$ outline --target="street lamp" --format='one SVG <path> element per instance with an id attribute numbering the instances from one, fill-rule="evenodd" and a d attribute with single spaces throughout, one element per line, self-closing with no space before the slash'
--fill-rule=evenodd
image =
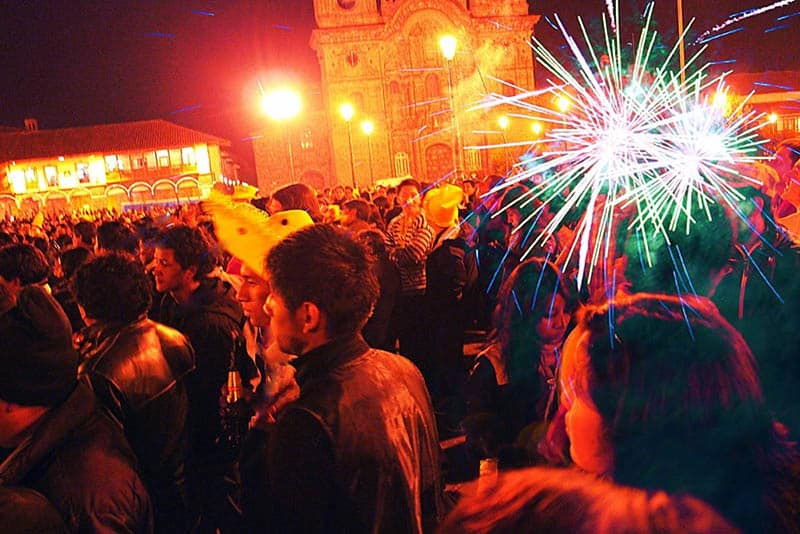
<path id="1" fill-rule="evenodd" d="M 370 185 L 374 187 L 373 161 L 373 157 L 371 136 L 374 131 L 374 126 L 373 122 L 369 120 L 366 120 L 361 123 L 361 128 L 363 132 L 367 137 L 368 147 L 368 159 L 369 167 Z"/>
<path id="2" fill-rule="evenodd" d="M 347 129 L 349 153 L 350 169 L 351 179 L 353 188 L 357 189 L 355 174 L 353 154 L 352 134 L 351 127 L 351 121 L 354 115 L 354 107 L 349 103 L 344 103 L 340 106 L 339 111 L 346 123 Z"/>
<path id="3" fill-rule="evenodd" d="M 531 131 L 535 137 L 540 137 L 543 132 L 543 126 L 541 122 L 537 121 L 533 121 L 531 124 Z"/>
<path id="4" fill-rule="evenodd" d="M 504 146 L 504 150 L 506 167 L 510 169 L 510 161 L 508 143 L 506 131 L 510 123 L 510 119 L 505 115 L 501 115 L 498 119 L 498 124 L 501 130 Z"/>
<path id="5" fill-rule="evenodd" d="M 556 99 L 556 105 L 562 115 L 562 126 L 566 131 L 566 113 L 570 107 L 571 104 L 570 99 L 563 95 L 559 95 Z M 563 143 L 565 152 L 567 148 L 566 137 Z"/>
<path id="6" fill-rule="evenodd" d="M 287 88 L 278 88 L 262 94 L 262 109 L 267 116 L 272 120 L 284 124 L 284 134 L 288 150 L 291 181 L 295 182 L 295 172 L 292 145 L 289 127 L 289 121 L 298 115 L 302 108 L 302 100 L 299 94 L 294 90 Z"/>
<path id="7" fill-rule="evenodd" d="M 451 111 L 451 116 L 453 131 L 453 162 L 454 178 L 459 179 L 460 175 L 463 171 L 463 154 L 461 148 L 461 134 L 457 111 L 455 107 L 455 102 L 452 77 L 452 60 L 454 59 L 457 48 L 457 39 L 451 35 L 442 35 L 439 40 L 439 46 L 446 63 L 448 82 L 448 93 Z"/>

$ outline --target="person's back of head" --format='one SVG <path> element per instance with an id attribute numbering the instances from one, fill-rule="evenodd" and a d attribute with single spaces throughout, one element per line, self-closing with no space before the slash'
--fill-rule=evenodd
<path id="1" fill-rule="evenodd" d="M 73 287 L 77 301 L 84 310 L 88 318 L 105 322 L 111 322 L 124 324 L 134 322 L 146 313 L 151 303 L 151 291 L 148 277 L 142 264 L 131 255 L 118 252 L 111 252 L 95 257 L 80 267 L 74 277 Z"/>
<path id="2" fill-rule="evenodd" d="M 89 221 L 81 220 L 74 226 L 73 231 L 77 239 L 76 245 L 84 246 L 94 251 L 96 240 L 96 228 L 95 224 Z"/>
<path id="3" fill-rule="evenodd" d="M 139 240 L 135 232 L 127 225 L 119 221 L 108 221 L 101 224 L 97 229 L 97 244 L 98 250 L 111 251 L 119 251 L 134 255 L 138 254 Z"/>
<path id="4" fill-rule="evenodd" d="M 71 279 L 79 267 L 85 263 L 91 257 L 92 253 L 84 247 L 74 247 L 64 250 L 60 255 L 60 261 L 64 279 Z"/>
<path id="5" fill-rule="evenodd" d="M 576 405 L 575 398 L 591 403 L 599 415 L 598 453 L 611 455 L 610 475 L 616 482 L 641 488 L 686 491 L 707 501 L 742 528 L 778 524 L 788 501 L 798 502 L 797 489 L 777 496 L 788 485 L 797 484 L 797 475 L 790 466 L 800 461 L 795 447 L 786 443 L 776 432 L 774 422 L 764 405 L 755 359 L 743 338 L 719 313 L 713 303 L 702 297 L 655 294 L 637 294 L 617 297 L 612 303 L 585 307 L 563 350 L 561 379 L 568 405 Z M 589 443 L 590 435 L 571 435 L 573 456 L 579 466 L 588 455 L 578 450 L 576 443 Z M 585 432 L 591 427 L 574 425 L 567 434 Z"/>
<path id="6" fill-rule="evenodd" d="M 735 533 L 739 531 L 708 505 L 693 497 L 682 495 L 673 496 L 661 491 L 651 492 L 613 484 L 576 470 L 547 468 L 531 468 L 504 473 L 493 483 L 477 482 L 449 515 L 438 531 L 443 534 L 469 533 L 514 534 L 522 532 L 539 532 L 573 534 L 614 534 L 618 533 L 657 534 L 678 534 Z"/>
<path id="7" fill-rule="evenodd" d="M 313 189 L 307 185 L 302 183 L 295 183 L 284 186 L 273 193 L 272 198 L 280 203 L 282 211 L 297 209 L 302 210 L 307 212 L 315 222 L 322 221 L 322 216 L 318 199 Z"/>
<path id="8" fill-rule="evenodd" d="M 51 271 L 47 258 L 38 248 L 28 244 L 12 244 L 0 248 L 0 275 L 7 282 L 17 281 L 21 286 L 46 283 Z"/>

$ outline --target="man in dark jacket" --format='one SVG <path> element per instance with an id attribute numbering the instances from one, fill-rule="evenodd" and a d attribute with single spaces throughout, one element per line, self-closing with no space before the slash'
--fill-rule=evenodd
<path id="1" fill-rule="evenodd" d="M 33 286 L 20 290 L 15 307 L 0 316 L 0 485 L 32 488 L 45 496 L 62 515 L 70 532 L 148 532 L 152 530 L 152 514 L 148 492 L 134 469 L 135 457 L 121 430 L 101 409 L 91 391 L 77 380 L 78 355 L 72 347 L 71 332 L 67 318 L 54 299 L 40 287 Z"/>
<path id="2" fill-rule="evenodd" d="M 161 322 L 179 331 L 188 337 L 195 352 L 196 370 L 187 380 L 190 403 L 191 434 L 190 441 L 191 449 L 187 475 L 192 500 L 198 505 L 203 529 L 207 528 L 211 530 L 224 525 L 235 528 L 237 513 L 230 505 L 230 495 L 235 490 L 229 482 L 235 480 L 233 468 L 235 453 L 227 449 L 220 440 L 222 429 L 219 407 L 220 391 L 226 380 L 237 338 L 241 336 L 244 317 L 232 287 L 217 278 L 209 276 L 215 265 L 210 244 L 200 229 L 178 224 L 165 230 L 158 236 L 154 259 L 154 274 L 157 291 L 165 294 L 160 305 L 159 318 Z"/>
<path id="3" fill-rule="evenodd" d="M 131 256 L 114 253 L 99 256 L 80 268 L 74 279 L 75 293 L 89 327 L 85 330 L 80 350 L 83 357 L 78 374 L 93 390 L 113 417 L 122 425 L 139 461 L 139 468 L 153 500 L 157 532 L 178 532 L 187 530 L 189 526 L 185 479 L 185 466 L 188 449 L 188 419 L 189 405 L 184 379 L 194 368 L 194 354 L 188 340 L 177 331 L 147 319 L 146 314 L 150 304 L 149 281 L 142 265 Z"/>
<path id="4" fill-rule="evenodd" d="M 271 289 L 265 308 L 271 320 L 270 326 L 281 350 L 299 356 L 294 362 L 301 397 L 280 412 L 273 427 L 266 430 L 262 469 L 241 467 L 246 489 L 261 494 L 256 498 L 250 497 L 244 501 L 256 505 L 245 510 L 245 517 L 253 521 L 252 528 L 291 532 L 419 532 L 432 529 L 442 514 L 438 437 L 430 401 L 422 376 L 412 363 L 400 356 L 370 348 L 359 334 L 377 298 L 379 286 L 363 247 L 332 225 L 316 225 L 291 234 L 272 249 L 267 260 L 267 272 Z"/>

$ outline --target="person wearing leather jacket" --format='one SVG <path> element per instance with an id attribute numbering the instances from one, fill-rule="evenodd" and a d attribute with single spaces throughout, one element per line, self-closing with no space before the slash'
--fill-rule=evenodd
<path id="1" fill-rule="evenodd" d="M 185 466 L 188 448 L 188 417 L 189 407 L 185 379 L 195 368 L 194 353 L 186 337 L 177 331 L 148 319 L 145 314 L 150 304 L 149 283 L 143 266 L 131 256 L 120 253 L 110 253 L 96 257 L 80 268 L 75 277 L 74 283 L 77 299 L 89 326 L 83 332 L 80 347 L 82 361 L 79 367 L 79 376 L 95 393 L 106 409 L 122 426 L 139 461 L 139 469 L 151 495 L 154 505 L 156 530 L 163 532 L 185 532 L 190 523 L 186 493 Z"/>

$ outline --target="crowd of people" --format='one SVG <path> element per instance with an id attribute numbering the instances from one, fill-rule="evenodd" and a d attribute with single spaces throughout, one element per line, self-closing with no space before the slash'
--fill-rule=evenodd
<path id="1" fill-rule="evenodd" d="M 529 246 L 560 205 L 528 198 L 533 184 L 522 181 L 500 187 L 502 176 L 431 185 L 407 178 L 396 186 L 360 191 L 340 186 L 321 191 L 296 183 L 246 203 L 214 191 L 203 203 L 155 211 L 61 213 L 0 222 L 0 516 L 6 529 L 33 532 L 521 532 L 800 532 L 800 403 L 794 390 L 800 376 L 794 337 L 800 306 L 796 236 L 775 221 L 798 211 L 787 192 L 799 169 L 800 147 L 788 143 L 777 150 L 770 181 L 742 184 L 738 210 L 720 203 L 696 211 L 693 230 L 643 235 L 621 222 L 594 274 L 579 286 L 573 249 L 581 214 L 572 214 L 542 245 Z M 474 358 L 463 347 L 477 338 L 483 347 Z"/>

